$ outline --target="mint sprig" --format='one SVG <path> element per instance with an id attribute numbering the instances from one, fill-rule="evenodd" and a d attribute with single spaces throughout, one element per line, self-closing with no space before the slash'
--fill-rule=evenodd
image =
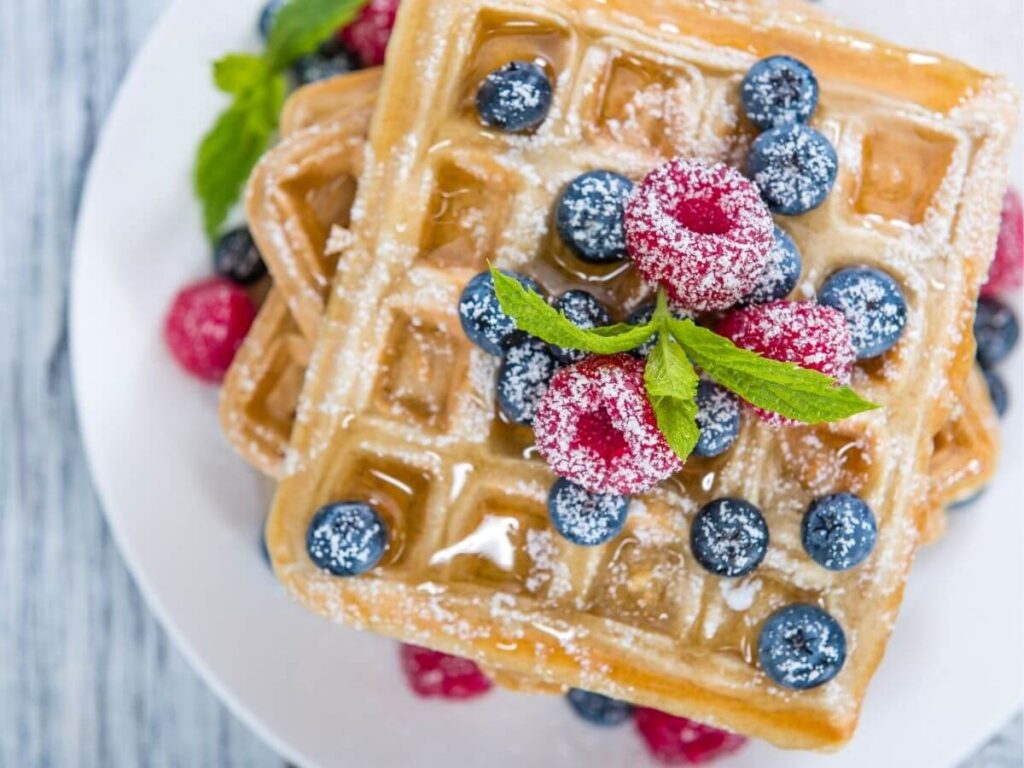
<path id="1" fill-rule="evenodd" d="M 214 239 L 242 192 L 244 186 L 261 155 L 267 150 L 276 131 L 287 88 L 284 72 L 295 60 L 311 52 L 337 29 L 353 19 L 367 0 L 290 0 L 277 12 L 265 52 L 261 54 L 230 53 L 213 63 L 213 79 L 217 88 L 232 97 L 231 103 L 220 115 L 199 144 L 193 175 L 194 190 L 202 206 L 204 226 L 207 236 Z"/>
<path id="2" fill-rule="evenodd" d="M 838 421 L 879 407 L 827 375 L 789 363 L 773 360 L 736 346 L 732 341 L 692 322 L 672 317 L 664 290 L 659 291 L 657 306 L 650 322 L 639 326 L 619 324 L 590 329 L 579 328 L 535 292 L 491 266 L 491 273 L 500 305 L 521 330 L 554 345 L 606 356 L 635 349 L 656 335 L 658 340 L 649 356 L 645 372 L 645 386 L 659 426 L 671 448 L 685 461 L 699 440 L 696 396 L 699 380 L 694 365 L 699 366 L 707 376 L 755 406 L 799 422 L 814 424 Z"/>

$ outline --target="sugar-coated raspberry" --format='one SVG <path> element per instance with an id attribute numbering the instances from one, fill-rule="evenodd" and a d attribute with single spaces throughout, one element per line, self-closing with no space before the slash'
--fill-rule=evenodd
<path id="1" fill-rule="evenodd" d="M 653 709 L 639 708 L 635 712 L 635 724 L 651 755 L 664 765 L 698 765 L 705 764 L 735 752 L 745 745 L 747 741 L 745 737 L 687 719 L 670 715 Z"/>
<path id="2" fill-rule="evenodd" d="M 816 370 L 835 379 L 842 384 L 849 384 L 856 353 L 844 314 L 833 308 L 815 304 L 783 300 L 730 312 L 718 325 L 717 332 L 730 339 L 738 346 L 755 352 L 770 359 L 795 363 L 802 367 Z M 784 425 L 792 423 L 780 415 L 754 408 L 760 417 L 771 423 Z"/>
<path id="3" fill-rule="evenodd" d="M 629 495 L 646 491 L 681 468 L 682 463 L 669 446 L 659 428 L 644 385 L 644 362 L 625 353 L 608 357 L 593 357 L 555 373 L 534 418 L 535 437 L 541 453 L 555 473 L 594 493 L 614 493 Z"/>
<path id="4" fill-rule="evenodd" d="M 340 37 L 347 47 L 354 52 L 364 66 L 369 67 L 378 66 L 384 63 L 386 51 L 400 2 L 400 0 L 369 0 L 355 19 L 340 31 Z"/>
<path id="5" fill-rule="evenodd" d="M 441 698 L 453 700 L 463 700 L 475 698 L 489 691 L 494 686 L 473 661 L 412 645 L 401 644 L 400 653 L 402 669 L 412 690 L 420 696 L 428 698 Z"/>
<path id="6" fill-rule="evenodd" d="M 734 305 L 757 286 L 759 276 L 764 272 L 773 240 L 773 220 L 756 187 L 737 171 L 725 165 L 677 159 L 656 167 L 639 185 L 627 206 L 626 217 L 627 249 L 640 274 L 650 283 L 662 286 L 680 307 L 700 312 L 725 309 Z"/>
<path id="7" fill-rule="evenodd" d="M 982 289 L 982 295 L 991 297 L 1000 293 L 1020 288 L 1024 283 L 1024 212 L 1020 195 L 1015 189 L 1008 189 L 1004 197 L 999 237 L 995 257 L 990 269 L 988 279 Z"/>
<path id="8" fill-rule="evenodd" d="M 172 354 L 185 370 L 204 381 L 217 382 L 223 379 L 238 349 L 241 345 L 256 315 L 256 307 L 248 295 L 239 287 L 224 278 L 211 278 L 187 287 L 177 294 L 165 322 L 164 335 Z"/>

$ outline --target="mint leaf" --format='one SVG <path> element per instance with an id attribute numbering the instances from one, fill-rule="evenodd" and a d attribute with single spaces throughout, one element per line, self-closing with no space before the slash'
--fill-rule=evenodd
<path id="1" fill-rule="evenodd" d="M 232 95 L 240 95 L 246 92 L 258 89 L 264 86 L 270 74 L 265 61 L 261 56 L 250 54 L 228 54 L 215 62 L 213 66 L 213 76 L 214 82 L 218 89 Z"/>
<path id="2" fill-rule="evenodd" d="M 680 347 L 670 334 L 661 334 L 649 356 L 644 375 L 647 393 L 656 417 L 659 429 L 674 452 L 685 461 L 693 450 L 700 436 L 699 428 L 696 422 L 697 409 L 696 396 L 699 380 L 693 366 Z"/>
<path id="3" fill-rule="evenodd" d="M 200 144 L 194 171 L 194 187 L 203 209 L 204 229 L 211 239 L 216 237 L 221 226 L 239 198 L 253 168 L 267 148 L 276 127 L 285 92 L 285 83 L 282 76 L 275 76 L 254 90 L 245 91 L 221 115 Z"/>
<path id="4" fill-rule="evenodd" d="M 728 339 L 696 325 L 690 320 L 669 320 L 669 328 L 691 359 L 713 379 L 755 406 L 803 423 L 814 424 L 836 421 L 880 407 L 865 400 L 850 388 L 838 386 L 835 380 L 817 371 L 801 368 L 795 364 L 775 361 L 736 346 Z"/>
<path id="5" fill-rule="evenodd" d="M 503 311 L 514 320 L 517 328 L 548 343 L 567 348 L 581 350 L 597 354 L 608 355 L 631 350 L 647 341 L 655 332 L 655 326 L 651 324 L 640 326 L 618 325 L 588 330 L 581 329 L 552 307 L 536 292 L 525 288 L 518 280 L 503 273 L 492 266 L 491 271 L 496 294 Z"/>
<path id="6" fill-rule="evenodd" d="M 296 59 L 313 51 L 339 28 L 354 18 L 368 0 L 290 0 L 278 12 L 271 30 L 267 52 L 267 59 L 273 71 L 278 71 L 289 65 Z"/>

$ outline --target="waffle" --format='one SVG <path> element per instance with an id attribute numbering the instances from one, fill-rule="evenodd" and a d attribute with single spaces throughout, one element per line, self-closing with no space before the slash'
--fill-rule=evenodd
<path id="1" fill-rule="evenodd" d="M 354 237 L 327 308 L 299 413 L 287 469 L 267 532 L 280 578 L 310 607 L 340 620 L 477 659 L 486 665 L 603 692 L 761 736 L 787 746 L 830 747 L 850 736 L 865 686 L 884 648 L 925 507 L 932 438 L 951 415 L 950 390 L 968 374 L 962 334 L 992 245 L 1013 105 L 996 82 L 952 62 L 905 53 L 821 22 L 761 9 L 662 2 L 631 10 L 623 2 L 511 5 L 412 1 L 401 15 L 358 197 Z M 837 143 L 844 167 L 829 203 L 789 227 L 807 259 L 806 292 L 841 263 L 883 264 L 899 276 L 911 300 L 910 330 L 896 351 L 857 372 L 856 387 L 887 408 L 837 425 L 777 431 L 748 420 L 736 447 L 724 460 L 692 460 L 680 476 L 634 503 L 626 535 L 601 549 L 579 550 L 557 539 L 547 525 L 543 501 L 552 476 L 530 452 L 529 435 L 494 419 L 493 364 L 464 340 L 453 309 L 462 285 L 491 257 L 501 266 L 527 269 L 551 292 L 582 283 L 625 311 L 645 298 L 632 275 L 570 274 L 546 223 L 553 197 L 567 178 L 596 165 L 637 177 L 665 156 L 679 154 L 737 161 L 750 139 L 735 115 L 735 84 L 757 54 L 791 51 L 815 67 L 824 87 L 819 127 Z M 834 681 L 814 691 L 796 694 L 772 686 L 752 663 L 752 638 L 767 612 L 796 599 L 820 602 L 844 624 L 851 642 L 848 664 Z M 764 508 L 774 542 L 764 567 L 741 584 L 719 582 L 690 567 L 686 523 L 704 500 L 735 492 Z M 370 500 L 389 521 L 393 539 L 388 561 L 370 576 L 340 582 L 313 568 L 304 551 L 305 528 L 320 503 L 350 496 Z M 478 126 L 464 97 L 483 74 L 509 59 L 541 56 L 558 73 L 556 107 L 538 136 L 526 140 L 493 135 Z M 880 519 L 879 547 L 864 566 L 844 575 L 820 572 L 800 552 L 795 522 L 811 497 L 840 487 L 855 490 L 871 502 Z"/>

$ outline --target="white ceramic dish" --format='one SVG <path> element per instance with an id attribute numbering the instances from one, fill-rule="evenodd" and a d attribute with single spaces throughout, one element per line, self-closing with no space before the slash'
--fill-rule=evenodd
<path id="1" fill-rule="evenodd" d="M 209 84 L 208 61 L 229 50 L 256 44 L 251 30 L 261 0 L 177 0 L 139 56 L 117 100 L 93 163 L 81 214 L 74 265 L 72 327 L 74 368 L 80 419 L 92 468 L 116 539 L 148 602 L 196 668 L 235 712 L 284 756 L 302 765 L 469 765 L 486 755 L 488 766 L 647 765 L 641 745 L 629 727 L 604 732 L 576 720 L 561 700 L 496 692 L 478 702 L 463 705 L 419 701 L 408 692 L 400 676 L 394 643 L 327 624 L 290 602 L 260 558 L 257 541 L 270 490 L 233 454 L 218 430 L 216 390 L 187 380 L 171 363 L 160 338 L 160 320 L 176 287 L 207 272 L 208 255 L 190 190 L 190 168 L 195 144 L 221 102 Z M 870 691 L 860 731 L 849 748 L 835 756 L 797 755 L 755 744 L 722 766 L 937 766 L 953 764 L 1001 724 L 1021 701 L 1022 595 L 1020 484 L 1022 449 L 1021 364 L 1019 355 L 1005 367 L 1017 402 L 1005 429 L 1005 471 L 977 507 L 955 514 L 948 537 L 920 556 L 887 657 Z M 1011 68 L 1020 49 L 1018 14 L 1001 0 L 973 3 L 859 0 L 852 12 L 864 25 L 914 44 L 953 48 L 944 30 L 970 30 L 952 37 L 956 52 L 990 67 Z"/>

